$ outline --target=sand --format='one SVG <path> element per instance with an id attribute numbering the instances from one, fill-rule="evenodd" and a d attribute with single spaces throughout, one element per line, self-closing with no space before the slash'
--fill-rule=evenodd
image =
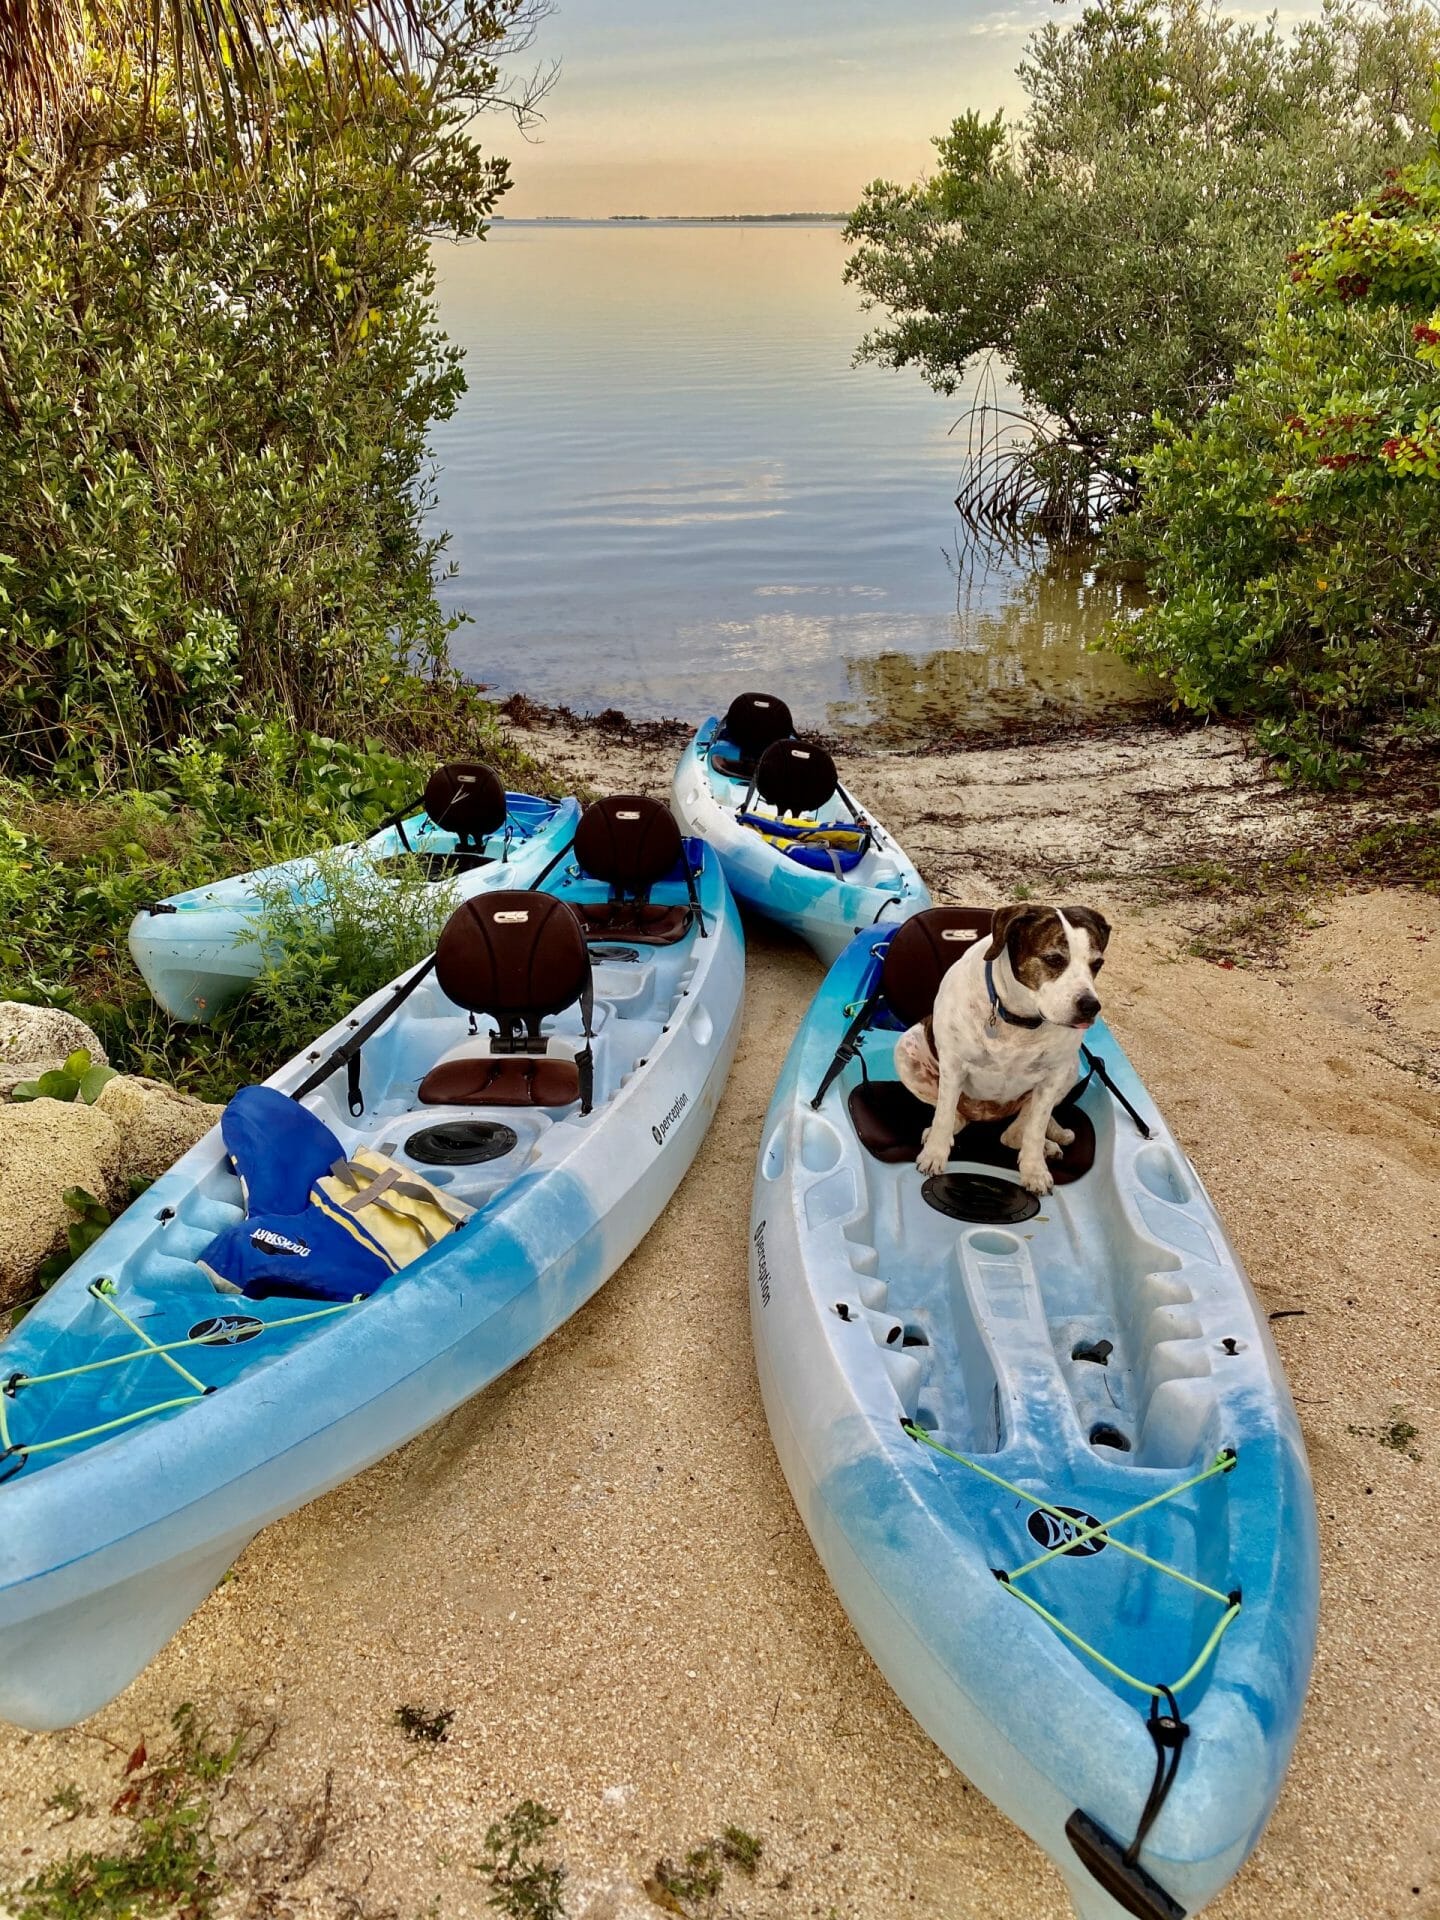
<path id="1" fill-rule="evenodd" d="M 102 1815 L 55 1825 L 40 1803 L 63 1780 L 106 1805 L 125 1752 L 191 1699 L 219 1724 L 249 1713 L 277 1730 L 226 1811 L 268 1809 L 271 1831 L 333 1775 L 333 1810 L 318 1856 L 302 1875 L 278 1842 L 237 1912 L 482 1916 L 487 1887 L 472 1869 L 489 1822 L 529 1795 L 562 1815 L 550 1851 L 569 1865 L 567 1913 L 597 1920 L 654 1920 L 641 1878 L 733 1822 L 764 1843 L 756 1878 L 729 1871 L 713 1914 L 855 1920 L 1060 1920 L 1069 1912 L 1055 1870 L 922 1736 L 858 1644 L 816 1561 L 773 1457 L 754 1380 L 746 1302 L 746 1226 L 755 1147 L 775 1072 L 821 969 L 798 945 L 752 926 L 744 1034 L 729 1088 L 694 1168 L 649 1239 L 588 1308 L 500 1384 L 375 1469 L 259 1536 L 225 1584 L 130 1689 L 83 1730 L 45 1737 L 0 1732 L 0 1878 L 120 1831 Z M 1373 1920 L 1440 1915 L 1435 1854 L 1440 1808 L 1434 1639 L 1440 1524 L 1436 1309 L 1440 900 L 1391 890 L 1316 899 L 1272 965 L 1224 968 L 1187 951 L 1207 903 L 1161 896 L 1159 868 L 1306 838 L 1312 811 L 1267 784 L 1230 735 L 1134 731 L 1105 741 L 856 762 L 853 782 L 906 838 L 942 897 L 989 899 L 1058 873 L 1115 918 L 1106 1011 L 1209 1186 L 1266 1307 L 1300 1311 L 1273 1323 L 1310 1448 L 1321 1525 L 1324 1595 L 1315 1679 L 1287 1788 L 1251 1863 L 1211 1910 L 1218 1920 Z M 548 726 L 528 742 L 598 786 L 664 789 L 671 753 Z M 391 1723 L 399 1703 L 455 1710 L 445 1744 L 416 1746 Z M 1418 1461 L 1380 1441 L 1398 1406 L 1415 1426 Z"/>

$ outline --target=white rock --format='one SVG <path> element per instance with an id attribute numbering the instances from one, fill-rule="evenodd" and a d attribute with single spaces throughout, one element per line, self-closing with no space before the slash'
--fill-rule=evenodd
<path id="1" fill-rule="evenodd" d="M 120 1131 L 114 1120 L 94 1107 L 42 1098 L 33 1102 L 0 1104 L 0 1308 L 33 1292 L 35 1272 L 47 1255 L 63 1246 L 73 1217 L 61 1197 L 68 1187 L 81 1187 L 103 1203 L 114 1200 L 120 1157 Z"/>
<path id="2" fill-rule="evenodd" d="M 62 1010 L 13 1002 L 0 1002 L 0 1099 L 7 1099 L 15 1083 L 36 1078 L 43 1072 L 61 1068 L 71 1053 L 82 1048 L 89 1052 L 92 1063 L 106 1063 L 106 1055 L 96 1034 L 75 1016 Z"/>
<path id="3" fill-rule="evenodd" d="M 120 1137 L 119 1181 L 126 1187 L 132 1179 L 153 1180 L 165 1171 L 217 1122 L 223 1109 L 182 1093 L 166 1084 L 139 1077 L 121 1076 L 105 1084 L 94 1107 L 117 1125 Z"/>

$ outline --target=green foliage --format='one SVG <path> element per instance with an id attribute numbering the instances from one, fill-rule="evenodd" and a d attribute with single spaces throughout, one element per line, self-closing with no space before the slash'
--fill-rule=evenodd
<path id="1" fill-rule="evenodd" d="M 1083 530 L 1098 515 L 1134 504 L 1139 462 L 1156 438 L 1155 413 L 1187 425 L 1228 391 L 1236 365 L 1269 305 L 1287 249 L 1313 222 L 1353 199 L 1387 164 L 1416 157 L 1424 139 L 1432 64 L 1440 53 L 1440 22 L 1422 0 L 1326 0 L 1321 15 L 1282 38 L 1274 21 L 1230 21 L 1191 0 L 1096 0 L 1071 25 L 1047 25 L 1033 37 L 1019 71 L 1029 104 L 1020 126 L 970 112 L 937 141 L 938 169 L 918 185 L 873 184 L 846 230 L 856 247 L 846 274 L 890 319 L 862 343 L 861 356 L 892 366 L 915 365 L 938 390 L 952 393 L 979 356 L 997 355 L 1018 387 L 1027 415 L 989 481 L 1042 508 L 1041 521 L 1052 532 Z"/>
<path id="2" fill-rule="evenodd" d="M 1355 774 L 1366 764 L 1368 733 L 1378 725 L 1422 747 L 1440 742 L 1440 149 L 1413 166 L 1388 172 L 1382 188 L 1332 219 L 1290 257 L 1290 277 L 1231 395 L 1194 428 L 1163 423 L 1159 444 L 1145 463 L 1141 512 L 1115 536 L 1115 547 L 1148 560 L 1157 602 L 1112 633 L 1113 643 L 1137 665 L 1168 678 L 1177 702 L 1196 711 L 1253 717 L 1262 743 L 1297 778 L 1326 785 Z"/>
<path id="3" fill-rule="evenodd" d="M 44 1072 L 36 1080 L 18 1082 L 11 1090 L 11 1099 L 19 1103 L 47 1097 L 72 1104 L 78 1097 L 84 1104 L 93 1105 L 103 1087 L 116 1076 L 115 1071 L 101 1062 L 93 1062 L 88 1049 L 81 1048 L 71 1053 L 60 1068 Z"/>
<path id="4" fill-rule="evenodd" d="M 547 1832 L 558 1824 L 558 1817 L 531 1799 L 520 1802 L 503 1820 L 489 1826 L 479 1870 L 487 1875 L 493 1890 L 486 1904 L 517 1920 L 560 1920 L 565 1911 L 562 1892 L 566 1871 L 564 1865 L 551 1865 L 540 1850 Z"/>
<path id="5" fill-rule="evenodd" d="M 102 1236 L 112 1222 L 112 1216 L 107 1206 L 82 1187 L 72 1186 L 63 1190 L 61 1197 L 65 1207 L 74 1217 L 67 1229 L 65 1251 L 48 1256 L 37 1269 L 36 1278 L 42 1288 L 48 1288 Z"/>
<path id="6" fill-rule="evenodd" d="M 148 1920 L 152 1916 L 184 1914 L 188 1920 L 208 1920 L 225 1886 L 212 1835 L 213 1797 L 238 1767 L 253 1760 L 259 1751 L 253 1728 L 246 1726 L 230 1739 L 212 1746 L 212 1734 L 187 1703 L 172 1718 L 175 1738 L 164 1755 L 149 1765 L 143 1743 L 129 1758 L 125 1783 L 110 1812 L 133 1824 L 129 1842 L 112 1852 L 74 1851 L 1 1896 L 16 1920 Z M 79 1798 L 63 1791 L 46 1804 L 68 1814 Z"/>
<path id="7" fill-rule="evenodd" d="M 724 1828 L 718 1845 L 725 1859 L 748 1877 L 753 1877 L 757 1870 L 764 1846 L 760 1840 L 732 1823 Z"/>
<path id="8" fill-rule="evenodd" d="M 84 1815 L 93 1814 L 94 1808 L 86 1800 L 79 1786 L 73 1781 L 58 1784 L 43 1803 L 42 1811 L 58 1815 L 60 1823 L 68 1823 Z"/>
<path id="9" fill-rule="evenodd" d="M 1393 1408 L 1390 1421 L 1382 1427 L 1349 1424 L 1346 1430 L 1353 1436 L 1374 1438 L 1384 1447 L 1418 1463 L 1424 1457 L 1415 1445 L 1421 1431 L 1409 1418 L 1405 1408 L 1397 1405 Z"/>
<path id="10" fill-rule="evenodd" d="M 252 924 L 267 960 L 247 1007 L 248 1018 L 262 1024 L 269 1044 L 280 1060 L 298 1052 L 366 997 L 430 954 L 458 901 L 452 881 L 428 881 L 422 865 L 397 862 L 382 865 L 331 849 L 315 857 L 315 883 L 298 892 L 283 876 L 258 888 L 262 905 Z"/>
<path id="11" fill-rule="evenodd" d="M 263 121 L 202 145 L 171 101 L 143 112 L 135 69 L 121 49 L 101 53 L 87 103 L 0 162 L 0 762 L 84 787 L 174 788 L 186 799 L 240 769 L 263 780 L 303 734 L 404 737 L 416 673 L 445 679 L 446 621 L 432 588 L 442 546 L 423 527 L 432 492 L 425 436 L 463 391 L 460 355 L 438 331 L 430 239 L 477 236 L 508 181 L 506 162 L 484 155 L 466 129 L 492 94 L 515 0 L 458 0 L 415 78 L 392 75 L 369 48 L 339 42 L 278 56 Z M 264 162 L 247 164 L 259 130 Z M 312 85 L 323 59 L 328 87 Z"/>

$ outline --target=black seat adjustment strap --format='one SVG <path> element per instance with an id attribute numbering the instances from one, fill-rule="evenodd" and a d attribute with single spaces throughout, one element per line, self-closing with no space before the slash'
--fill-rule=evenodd
<path id="1" fill-rule="evenodd" d="M 1111 1095 L 1130 1117 L 1145 1140 L 1152 1138 L 1152 1129 L 1129 1100 L 1120 1090 L 1112 1078 L 1102 1057 L 1095 1055 L 1082 1044 L 1080 1051 L 1088 1066 L 1089 1072 L 1099 1078 Z"/>
<path id="2" fill-rule="evenodd" d="M 298 1088 L 292 1090 L 291 1097 L 298 1102 L 321 1085 L 341 1066 L 347 1067 L 347 1095 L 351 1114 L 357 1116 L 365 1110 L 360 1079 L 360 1056 L 363 1046 L 429 975 L 436 963 L 433 953 L 367 1020 L 315 1067 Z"/>
<path id="3" fill-rule="evenodd" d="M 817 1110 L 830 1087 L 853 1058 L 860 1054 L 863 1035 L 873 1019 L 882 997 L 878 988 L 862 1005 L 843 1037 L 810 1103 L 813 1110 Z"/>

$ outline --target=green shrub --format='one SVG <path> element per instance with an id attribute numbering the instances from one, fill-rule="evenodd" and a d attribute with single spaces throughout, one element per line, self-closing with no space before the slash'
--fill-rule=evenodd
<path id="1" fill-rule="evenodd" d="M 1154 443 L 1156 410 L 1187 426 L 1224 393 L 1267 310 L 1286 252 L 1312 223 L 1353 200 L 1384 166 L 1416 158 L 1424 145 L 1431 71 L 1440 50 L 1440 24 L 1424 0 L 1325 0 L 1319 14 L 1282 35 L 1275 18 L 1234 18 L 1184 0 L 1104 0 L 1034 33 L 1017 72 L 1028 106 L 1018 126 L 971 111 L 935 142 L 939 164 L 914 186 L 875 182 L 850 220 L 848 277 L 885 317 L 859 351 L 884 365 L 914 365 L 939 391 L 953 393 L 987 355 L 1020 392 L 1021 419 L 988 384 L 989 414 L 972 416 L 977 464 L 964 494 L 1003 519 L 1039 510 L 1044 530 L 1063 536 L 1135 501 L 1139 459 Z"/>
<path id="2" fill-rule="evenodd" d="M 403 734 L 416 678 L 451 677 L 433 577 L 444 545 L 425 528 L 433 491 L 426 436 L 464 391 L 459 352 L 440 333 L 433 302 L 432 238 L 477 236 L 508 181 L 506 163 L 482 153 L 470 130 L 476 109 L 491 100 L 516 0 L 458 0 L 413 82 L 386 70 L 372 49 L 335 43 L 277 53 L 267 97 L 249 104 L 254 119 L 200 145 L 169 94 L 145 112 L 123 39 L 98 47 L 88 100 L 0 161 L 0 766 L 91 787 L 209 787 L 222 770 L 283 760 L 298 735 L 335 734 L 357 743 L 398 717 Z M 332 85 L 311 84 L 322 57 Z"/>
<path id="3" fill-rule="evenodd" d="M 1111 643 L 1139 666 L 1166 678 L 1181 706 L 1254 718 L 1262 742 L 1296 777 L 1331 784 L 1364 766 L 1367 733 L 1378 725 L 1420 742 L 1440 742 L 1440 151 L 1387 177 L 1384 185 L 1352 210 L 1336 215 L 1291 257 L 1289 280 L 1230 396 L 1193 429 L 1168 425 L 1145 466 L 1141 512 L 1111 537 L 1115 550 L 1147 559 L 1156 602 L 1111 632 Z"/>
<path id="4" fill-rule="evenodd" d="M 252 921 L 257 939 L 268 957 L 246 1011 L 250 1019 L 262 1025 L 278 1065 L 342 1018 L 354 1005 L 430 954 L 457 902 L 453 882 L 426 880 L 422 864 L 400 861 L 382 866 L 332 849 L 316 857 L 316 883 L 298 894 L 284 877 L 260 886 L 261 908 Z"/>

